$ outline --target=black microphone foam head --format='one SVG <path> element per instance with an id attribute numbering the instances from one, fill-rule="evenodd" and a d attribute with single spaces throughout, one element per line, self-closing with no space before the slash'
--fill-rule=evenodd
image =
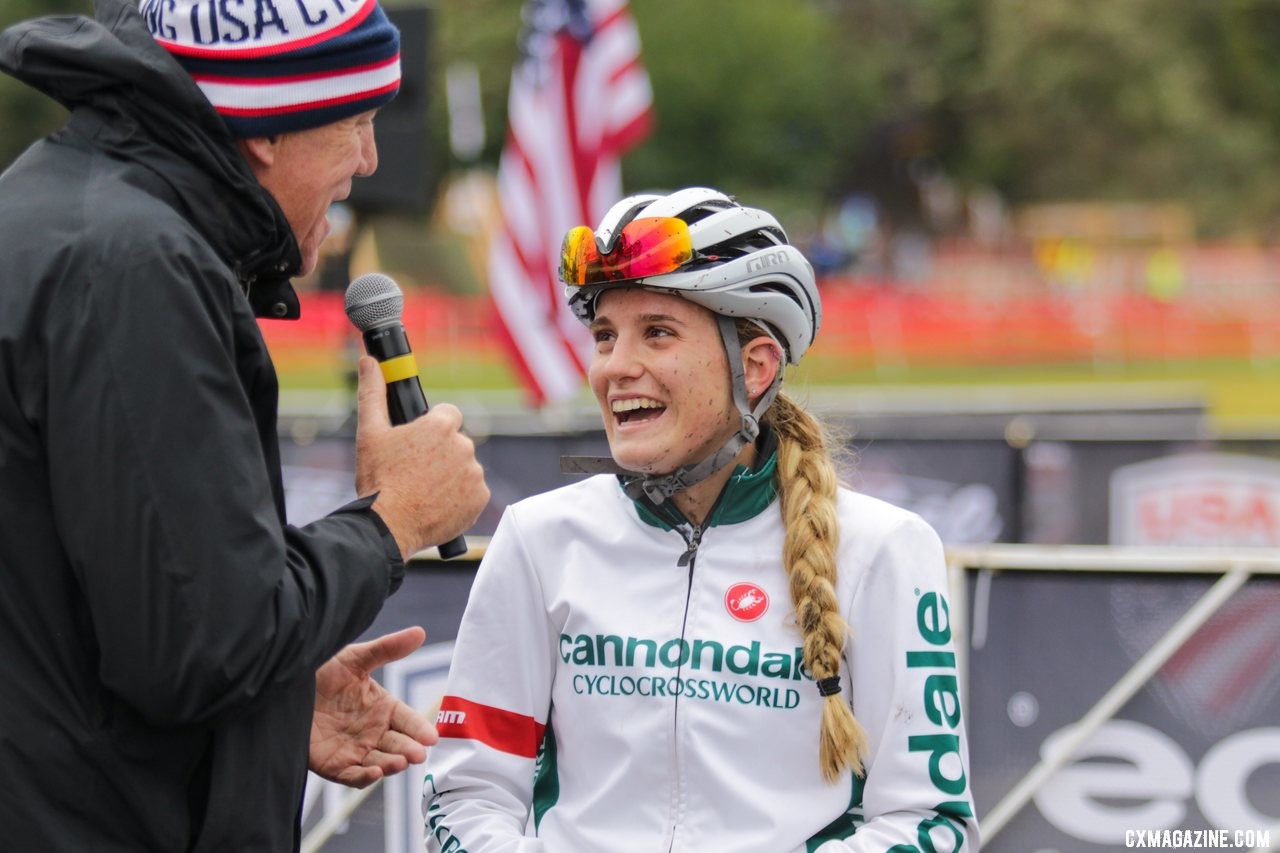
<path id="1" fill-rule="evenodd" d="M 396 282 L 388 276 L 380 273 L 368 273 L 357 278 L 346 288 L 344 303 L 346 313 L 351 322 L 362 332 L 383 326 L 399 323 L 403 312 L 403 294 Z"/>

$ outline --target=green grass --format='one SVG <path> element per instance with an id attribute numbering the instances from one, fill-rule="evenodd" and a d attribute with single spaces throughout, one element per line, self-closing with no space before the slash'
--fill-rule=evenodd
<path id="1" fill-rule="evenodd" d="M 484 390 L 519 389 L 515 373 L 503 362 L 499 353 L 456 353 L 448 357 L 429 351 L 417 355 L 421 377 L 432 387 L 450 390 Z M 307 350 L 298 348 L 274 355 L 283 391 L 331 391 L 343 389 L 354 377 L 355 356 L 324 350 Z"/>
<path id="2" fill-rule="evenodd" d="M 1015 392 L 1034 388 L 1039 392 L 1056 389 L 1078 396 L 1096 388 L 1111 396 L 1128 392 L 1146 399 L 1177 386 L 1180 394 L 1192 394 L 1205 404 L 1216 427 L 1223 432 L 1246 432 L 1257 429 L 1280 430 L 1280 361 L 1212 360 L 1150 363 L 1022 365 L 993 367 L 969 365 L 897 367 L 879 370 L 867 365 L 854 365 L 827 357 L 797 367 L 791 381 L 824 386 L 836 385 L 862 389 L 909 388 L 936 386 L 955 388 L 1001 386 Z"/>
<path id="3" fill-rule="evenodd" d="M 1057 390 L 1077 401 L 1094 391 L 1113 399 L 1118 395 L 1146 399 L 1175 391 L 1181 397 L 1199 399 L 1209 410 L 1214 426 L 1225 434 L 1280 430 L 1280 361 L 1214 360 L 1119 364 L 1069 364 L 990 366 L 973 365 L 877 366 L 816 352 L 787 377 L 792 388 L 817 387 L 875 391 L 940 387 L 952 392 L 966 388 L 999 389 L 1016 401 L 1018 395 L 1034 393 L 1041 399 Z M 423 382 L 436 394 L 478 391 L 520 391 L 517 376 L 496 349 L 459 352 L 428 351 L 418 353 Z M 354 356 L 330 351 L 293 350 L 276 355 L 283 390 L 330 391 L 344 388 Z"/>

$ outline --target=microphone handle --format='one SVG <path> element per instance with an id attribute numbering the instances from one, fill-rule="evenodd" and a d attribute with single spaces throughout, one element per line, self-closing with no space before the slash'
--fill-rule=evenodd
<path id="1" fill-rule="evenodd" d="M 417 376 L 388 383 L 387 388 L 387 403 L 391 422 L 396 425 L 406 424 L 427 413 L 429 408 Z"/>
<path id="2" fill-rule="evenodd" d="M 387 399 L 390 422 L 395 425 L 406 424 L 427 413 L 429 408 L 416 373 L 387 382 Z M 363 336 L 367 352 L 381 363 L 393 358 L 412 356 L 403 327 L 398 325 L 391 327 L 383 327 L 364 332 Z M 437 546 L 441 558 L 447 560 L 459 557 L 466 553 L 468 548 L 464 537 L 460 535 Z"/>

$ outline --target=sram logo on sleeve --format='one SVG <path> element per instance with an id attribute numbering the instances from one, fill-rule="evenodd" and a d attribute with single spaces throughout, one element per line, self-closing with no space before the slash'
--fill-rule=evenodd
<path id="1" fill-rule="evenodd" d="M 476 740 L 496 750 L 531 759 L 536 756 L 547 726 L 530 716 L 475 702 L 447 694 L 442 700 L 436 721 L 437 731 L 441 738 L 452 738 Z"/>

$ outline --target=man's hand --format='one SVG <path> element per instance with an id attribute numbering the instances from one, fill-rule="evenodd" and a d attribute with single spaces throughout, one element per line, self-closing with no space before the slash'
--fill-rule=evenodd
<path id="1" fill-rule="evenodd" d="M 418 627 L 411 627 L 368 642 L 348 645 L 317 671 L 315 708 L 311 730 L 309 765 L 311 770 L 324 778 L 357 788 L 366 787 L 384 776 L 395 774 L 426 759 L 426 746 L 436 743 L 438 738 L 434 727 L 426 717 L 395 697 L 369 676 L 372 672 L 385 664 L 405 657 L 420 647 L 425 639 L 425 631 Z"/>
<path id="2" fill-rule="evenodd" d="M 473 441 L 461 432 L 462 416 L 457 407 L 442 403 L 408 424 L 392 426 L 388 413 L 385 382 L 375 360 L 365 355 L 359 362 L 358 414 L 356 445 L 356 491 L 361 496 L 379 493 L 373 507 L 393 534 L 406 560 L 425 547 L 446 542 L 465 532 L 477 519 L 490 498 L 481 467 L 475 457 Z"/>

